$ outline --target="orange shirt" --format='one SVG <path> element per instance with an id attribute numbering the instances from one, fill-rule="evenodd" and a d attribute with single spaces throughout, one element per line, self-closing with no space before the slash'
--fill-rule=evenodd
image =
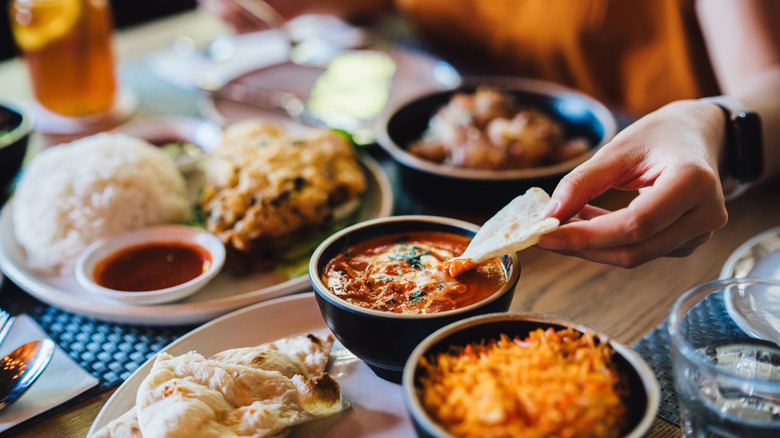
<path id="1" fill-rule="evenodd" d="M 495 71 L 545 79 L 576 88 L 604 101 L 640 116 L 674 100 L 720 94 L 700 31 L 694 9 L 694 0 L 396 0 L 396 5 L 412 22 L 418 32 L 436 45 L 480 61 L 490 62 Z"/>

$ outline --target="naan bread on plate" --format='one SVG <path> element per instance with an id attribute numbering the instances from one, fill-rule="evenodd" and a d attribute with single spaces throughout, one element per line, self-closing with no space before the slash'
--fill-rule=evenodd
<path id="1" fill-rule="evenodd" d="M 541 236 L 558 228 L 559 220 L 555 218 L 542 218 L 550 199 L 549 195 L 542 189 L 534 187 L 527 190 L 525 194 L 517 197 L 504 207 L 482 226 L 465 251 L 458 259 L 470 259 L 477 263 L 499 256 L 522 250 L 538 243 Z"/>
<path id="2" fill-rule="evenodd" d="M 195 352 L 174 356 L 162 351 L 157 357 L 150 373 L 142 382 L 136 395 L 136 406 L 96 433 L 93 437 L 171 437 L 175 436 L 200 437 L 284 437 L 290 427 L 317 418 L 332 415 L 350 406 L 342 397 L 339 385 L 325 370 L 334 339 L 330 333 L 324 336 L 309 335 L 286 338 L 257 346 L 227 350 L 207 358 Z"/>

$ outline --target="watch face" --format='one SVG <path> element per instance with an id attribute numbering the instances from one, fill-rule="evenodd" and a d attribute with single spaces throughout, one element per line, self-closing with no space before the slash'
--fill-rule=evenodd
<path id="1" fill-rule="evenodd" d="M 763 172 L 763 141 L 761 120 L 757 113 L 751 112 L 738 112 L 735 116 L 733 120 L 735 131 L 734 142 L 733 146 L 734 150 L 733 158 L 734 158 L 733 174 L 739 181 L 744 183 L 758 180 L 761 176 Z"/>

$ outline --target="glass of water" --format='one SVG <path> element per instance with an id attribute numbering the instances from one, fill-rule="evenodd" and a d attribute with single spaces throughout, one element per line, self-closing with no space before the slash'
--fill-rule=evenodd
<path id="1" fill-rule="evenodd" d="M 780 339 L 770 336 L 761 338 L 755 333 L 767 333 L 761 330 L 751 330 L 751 325 L 759 327 L 774 323 L 774 319 L 762 318 L 760 312 L 744 313 L 734 303 L 764 302 L 768 299 L 780 301 L 780 282 L 773 280 L 731 278 L 713 281 L 689 290 L 675 301 L 668 319 L 668 330 L 670 335 L 674 381 L 681 413 L 683 434 L 687 437 L 780 437 Z"/>

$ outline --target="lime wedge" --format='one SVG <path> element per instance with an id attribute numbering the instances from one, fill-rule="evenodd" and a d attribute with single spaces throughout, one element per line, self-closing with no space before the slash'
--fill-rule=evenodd
<path id="1" fill-rule="evenodd" d="M 78 20 L 82 9 L 80 0 L 18 0 L 12 3 L 10 11 L 11 26 L 14 37 L 21 50 L 28 51 L 38 51 L 51 43 L 63 37 L 71 30 Z"/>

